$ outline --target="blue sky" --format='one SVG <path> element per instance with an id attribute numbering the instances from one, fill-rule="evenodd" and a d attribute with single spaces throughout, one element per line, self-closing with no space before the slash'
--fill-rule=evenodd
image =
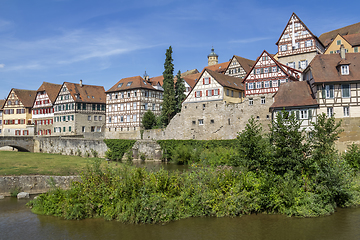
<path id="1" fill-rule="evenodd" d="M 12 88 L 37 90 L 43 81 L 61 84 L 65 81 L 78 83 L 81 78 L 84 84 L 101 85 L 107 90 L 122 78 L 143 75 L 145 70 L 152 77 L 162 75 L 166 49 L 172 45 L 175 71 L 184 71 L 196 68 L 200 71 L 207 65 L 207 57 L 213 45 L 219 57 L 219 62 L 224 62 L 236 55 L 255 60 L 264 49 L 271 53 L 276 53 L 277 49 L 275 44 L 293 12 L 297 14 L 315 35 L 358 22 L 360 18 L 357 7 L 334 1 L 279 1 L 230 1 L 210 0 L 206 1 L 190 0 L 135 0 L 131 1 L 111 0 L 0 0 L 0 98 L 5 98 Z"/>

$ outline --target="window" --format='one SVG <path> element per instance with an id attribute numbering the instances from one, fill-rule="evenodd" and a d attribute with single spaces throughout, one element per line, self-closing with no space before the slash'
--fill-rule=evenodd
<path id="1" fill-rule="evenodd" d="M 95 132 L 95 126 L 91 126 L 91 132 Z"/>
<path id="2" fill-rule="evenodd" d="M 261 104 L 265 104 L 265 97 L 261 97 Z"/>
<path id="3" fill-rule="evenodd" d="M 298 49 L 300 45 L 299 42 L 296 42 L 294 46 L 293 45 L 293 49 Z"/>
<path id="4" fill-rule="evenodd" d="M 231 97 L 234 97 L 234 92 L 235 91 L 231 90 Z"/>
<path id="5" fill-rule="evenodd" d="M 203 119 L 198 119 L 198 121 L 199 125 L 203 125 L 204 124 Z"/>
<path id="6" fill-rule="evenodd" d="M 203 84 L 206 85 L 210 84 L 210 78 L 208 77 L 204 78 L 203 79 Z"/>
<path id="7" fill-rule="evenodd" d="M 253 105 L 253 98 L 249 98 L 249 105 Z"/>
<path id="8" fill-rule="evenodd" d="M 344 75 L 348 75 L 349 73 L 349 66 L 347 65 L 341 65 L 341 74 Z"/>
<path id="9" fill-rule="evenodd" d="M 325 88 L 325 98 L 334 98 L 334 86 L 332 85 L 326 85 Z"/>
<path id="10" fill-rule="evenodd" d="M 201 97 L 202 95 L 202 91 L 196 91 L 195 93 L 195 97 Z"/>
<path id="11" fill-rule="evenodd" d="M 312 40 L 309 40 L 305 41 L 305 47 L 311 47 L 312 45 Z"/>
<path id="12" fill-rule="evenodd" d="M 299 61 L 299 68 L 301 69 L 305 69 L 307 67 L 308 63 L 308 61 L 306 60 L 301 60 L 303 61 Z"/>
<path id="13" fill-rule="evenodd" d="M 97 121 L 97 116 L 94 116 L 94 121 Z"/>
<path id="14" fill-rule="evenodd" d="M 109 117 L 108 120 L 109 123 L 111 123 L 111 117 Z"/>
<path id="15" fill-rule="evenodd" d="M 137 108 L 137 103 L 135 101 L 133 104 L 133 110 L 136 110 Z"/>
<path id="16" fill-rule="evenodd" d="M 130 115 L 127 115 L 127 122 L 130 122 Z"/>
<path id="17" fill-rule="evenodd" d="M 96 132 L 101 132 L 101 127 L 99 125 L 96 129 Z"/>
<path id="18" fill-rule="evenodd" d="M 276 67 L 272 67 L 272 72 L 277 72 L 277 67 L 275 66 Z"/>
<path id="19" fill-rule="evenodd" d="M 68 130 L 69 128 L 69 132 L 71 132 L 71 126 L 69 126 Z"/>
<path id="20" fill-rule="evenodd" d="M 354 53 L 358 53 L 358 47 L 354 47 Z"/>
<path id="21" fill-rule="evenodd" d="M 132 84 L 132 80 L 131 82 L 128 82 L 126 86 L 130 86 Z"/>
<path id="22" fill-rule="evenodd" d="M 263 56 L 262 59 L 264 61 L 268 60 L 268 56 Z"/>
<path id="23" fill-rule="evenodd" d="M 262 82 L 256 82 L 256 87 L 257 89 L 262 88 Z"/>
<path id="24" fill-rule="evenodd" d="M 336 44 L 337 42 L 337 45 L 341 45 L 341 40 L 337 40 Z"/>
<path id="25" fill-rule="evenodd" d="M 91 121 L 91 116 L 88 116 L 88 121 Z"/>
<path id="26" fill-rule="evenodd" d="M 138 92 L 134 91 L 134 97 L 137 97 L 137 93 Z"/>
<path id="27" fill-rule="evenodd" d="M 131 106 L 130 103 L 127 103 L 127 109 L 125 110 L 129 110 L 127 111 L 131 110 Z"/>
<path id="28" fill-rule="evenodd" d="M 207 91 L 206 94 L 208 96 L 212 96 L 214 94 L 212 94 L 214 90 L 205 90 Z"/>
<path id="29" fill-rule="evenodd" d="M 329 118 L 333 116 L 333 108 L 332 107 L 328 107 L 327 110 L 327 117 Z"/>
<path id="30" fill-rule="evenodd" d="M 86 110 L 86 103 L 83 103 L 82 106 L 83 110 Z"/>
<path id="31" fill-rule="evenodd" d="M 147 110 L 148 110 L 148 103 L 145 103 L 144 105 L 144 109 Z"/>
<path id="32" fill-rule="evenodd" d="M 117 87 L 118 88 L 122 87 L 123 83 L 119 83 Z"/>
<path id="33" fill-rule="evenodd" d="M 287 49 L 287 45 L 280 45 L 280 50 L 282 51 L 286 51 Z"/>
<path id="34" fill-rule="evenodd" d="M 99 121 L 102 121 L 102 116 L 99 116 Z"/>
<path id="35" fill-rule="evenodd" d="M 248 83 L 248 89 L 254 89 L 254 83 Z"/>
<path id="36" fill-rule="evenodd" d="M 303 31 L 302 31 L 301 35 L 305 35 L 309 33 L 308 32 L 307 30 Z"/>
<path id="37" fill-rule="evenodd" d="M 268 73 L 269 72 L 269 68 L 264 68 L 264 73 Z"/>
<path id="38" fill-rule="evenodd" d="M 133 115 L 133 122 L 136 122 L 137 120 L 137 115 Z"/>
<path id="39" fill-rule="evenodd" d="M 264 83 L 264 87 L 267 88 L 271 87 L 270 86 L 270 81 L 265 81 Z"/>
<path id="40" fill-rule="evenodd" d="M 261 70 L 260 69 L 256 69 L 256 74 L 260 74 L 261 72 Z"/>
<path id="41" fill-rule="evenodd" d="M 343 111 L 344 117 L 349 117 L 349 106 L 345 106 L 347 107 L 343 107 Z"/>
<path id="42" fill-rule="evenodd" d="M 349 98 L 350 96 L 350 84 L 343 84 L 341 85 L 342 87 L 342 97 L 345 98 Z"/>
<path id="43" fill-rule="evenodd" d="M 63 127 L 63 132 L 66 132 L 66 127 Z"/>
<path id="44" fill-rule="evenodd" d="M 214 97 L 215 96 L 219 95 L 220 91 L 220 89 L 214 89 L 213 92 Z"/>
<path id="45" fill-rule="evenodd" d="M 226 96 L 229 96 L 229 89 L 226 89 Z"/>
<path id="46" fill-rule="evenodd" d="M 287 65 L 292 68 L 295 68 L 295 62 L 289 62 Z"/>
<path id="47" fill-rule="evenodd" d="M 124 116 L 120 116 L 120 122 L 124 122 Z"/>
<path id="48" fill-rule="evenodd" d="M 130 90 L 127 94 L 127 96 L 129 99 L 131 95 L 130 94 Z"/>
<path id="49" fill-rule="evenodd" d="M 284 39 L 289 38 L 289 34 L 284 34 L 283 37 Z"/>
<path id="50" fill-rule="evenodd" d="M 300 110 L 300 117 L 299 115 L 300 119 L 308 119 L 308 110 Z"/>
<path id="51" fill-rule="evenodd" d="M 152 105 L 152 110 L 154 111 L 155 110 L 155 106 L 156 106 L 154 102 Z"/>

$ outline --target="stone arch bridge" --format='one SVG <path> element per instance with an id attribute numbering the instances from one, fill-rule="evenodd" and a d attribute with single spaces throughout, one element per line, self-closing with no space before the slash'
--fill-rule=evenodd
<path id="1" fill-rule="evenodd" d="M 9 146 L 18 149 L 18 151 L 27 152 L 34 152 L 34 138 L 29 136 L 30 137 L 18 136 L 0 136 L 0 147 Z"/>

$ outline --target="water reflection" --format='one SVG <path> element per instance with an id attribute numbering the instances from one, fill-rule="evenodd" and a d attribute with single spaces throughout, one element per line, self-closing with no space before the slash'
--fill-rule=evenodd
<path id="1" fill-rule="evenodd" d="M 180 239 L 216 240 L 223 239 L 300 239 L 337 239 L 360 239 L 360 208 L 342 209 L 338 209 L 338 212 L 330 216 L 318 218 L 290 218 L 280 215 L 254 215 L 232 218 L 191 218 L 170 223 L 163 225 L 136 225 L 124 224 L 114 221 L 106 221 L 102 219 L 90 219 L 78 221 L 74 220 L 64 220 L 59 218 L 48 216 L 42 216 L 33 214 L 25 205 L 28 200 L 20 200 L 8 197 L 0 201 L 0 239 L 121 239 L 144 239 L 151 240 L 155 239 L 159 240 Z"/>

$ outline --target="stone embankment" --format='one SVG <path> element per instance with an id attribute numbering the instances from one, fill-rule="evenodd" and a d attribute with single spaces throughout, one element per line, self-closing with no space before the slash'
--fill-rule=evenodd
<path id="1" fill-rule="evenodd" d="M 46 192 L 52 188 L 52 184 L 63 189 L 68 189 L 73 181 L 80 181 L 80 176 L 53 176 L 35 175 L 33 176 L 0 176 L 0 195 L 6 196 L 10 196 L 10 191 L 16 188 L 20 188 L 21 191 L 26 192 L 30 194 L 37 194 Z"/>

